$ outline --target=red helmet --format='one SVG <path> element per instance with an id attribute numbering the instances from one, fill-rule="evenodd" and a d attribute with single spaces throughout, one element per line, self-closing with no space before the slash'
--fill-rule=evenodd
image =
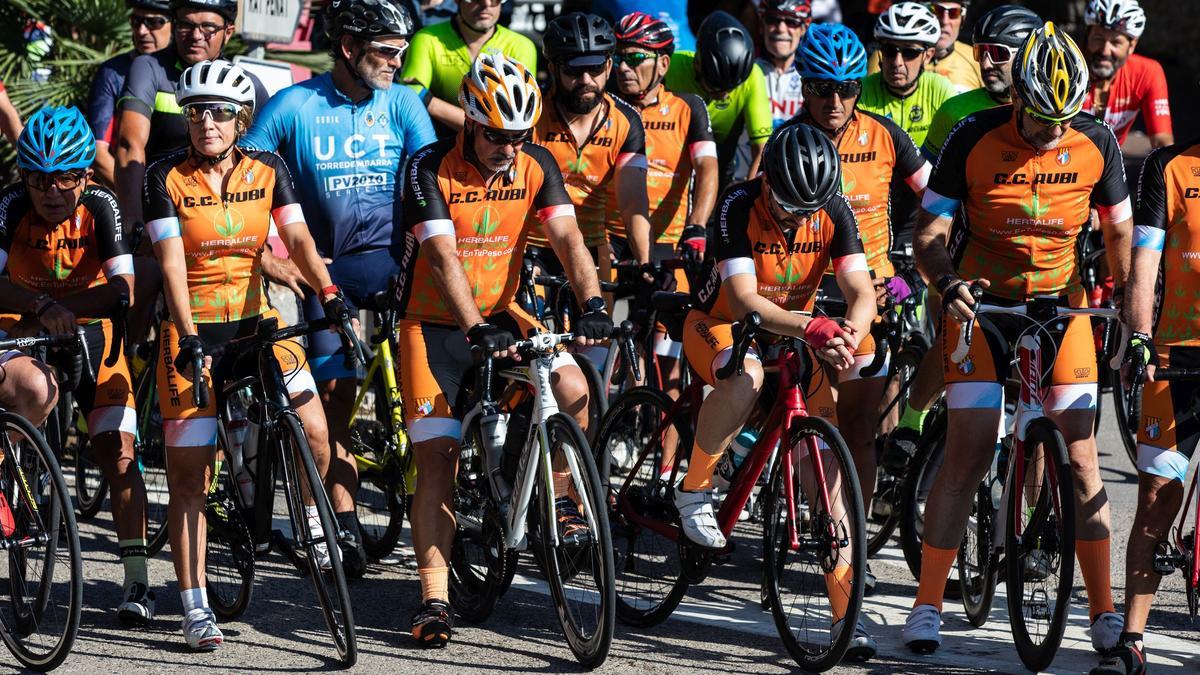
<path id="1" fill-rule="evenodd" d="M 618 24 L 615 31 L 618 46 L 627 45 L 634 45 L 650 51 L 672 54 L 674 47 L 674 36 L 669 26 L 663 21 L 642 12 L 633 12 L 623 17 Z"/>
<path id="2" fill-rule="evenodd" d="M 766 0 L 759 5 L 759 13 L 765 15 L 780 15 L 805 20 L 811 19 L 812 13 L 811 4 L 810 0 Z"/>

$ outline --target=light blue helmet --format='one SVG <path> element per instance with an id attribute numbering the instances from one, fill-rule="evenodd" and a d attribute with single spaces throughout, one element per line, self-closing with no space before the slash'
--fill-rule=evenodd
<path id="1" fill-rule="evenodd" d="M 797 68 L 801 77 L 838 81 L 857 80 L 867 75 L 867 55 L 864 46 L 853 31 L 841 24 L 817 24 L 810 27 L 798 54 Z"/>
<path id="2" fill-rule="evenodd" d="M 75 107 L 52 107 L 42 108 L 30 117 L 18 140 L 17 147 L 17 163 L 23 170 L 48 173 L 90 167 L 96 156 L 96 144 L 94 136 L 83 114 Z"/>

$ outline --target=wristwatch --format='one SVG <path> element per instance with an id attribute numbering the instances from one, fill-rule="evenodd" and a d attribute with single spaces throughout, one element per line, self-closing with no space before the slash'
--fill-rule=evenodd
<path id="1" fill-rule="evenodd" d="M 605 300 L 599 296 L 593 296 L 585 301 L 583 306 L 585 313 L 602 312 L 607 312 L 607 306 Z"/>
<path id="2" fill-rule="evenodd" d="M 53 298 L 47 293 L 42 293 L 35 297 L 33 304 L 33 310 L 35 315 L 40 315 L 45 306 L 52 302 Z"/>

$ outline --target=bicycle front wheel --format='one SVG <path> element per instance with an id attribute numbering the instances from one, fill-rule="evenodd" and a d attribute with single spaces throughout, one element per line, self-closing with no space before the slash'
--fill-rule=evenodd
<path id="1" fill-rule="evenodd" d="M 322 481 L 300 422 L 293 414 L 281 414 L 276 421 L 276 430 L 279 452 L 278 456 L 284 471 L 286 499 L 297 550 L 303 552 L 319 603 L 339 657 L 346 667 L 354 666 L 357 658 L 356 635 L 349 592 L 347 587 L 338 540 L 338 527 Z M 303 493 L 306 487 L 315 503 L 320 526 L 318 531 L 310 532 Z M 324 563 L 318 547 L 323 547 L 328 556 L 328 565 Z"/>
<path id="2" fill-rule="evenodd" d="M 977 487 L 976 496 L 963 540 L 960 544 L 956 558 L 959 585 L 965 614 L 972 625 L 978 627 L 986 623 L 991 609 L 997 582 L 997 559 L 993 554 L 992 544 L 994 533 L 995 515 L 990 488 L 986 482 Z"/>
<path id="3" fill-rule="evenodd" d="M 359 462 L 359 488 L 354 499 L 365 551 L 370 557 L 378 560 L 389 556 L 397 546 L 403 526 L 407 493 L 404 476 L 406 467 L 402 457 L 411 460 L 411 448 L 394 448 L 396 432 L 392 425 L 391 399 L 380 370 L 376 369 L 372 378 L 367 384 L 370 401 L 354 414 L 351 424 L 351 439 L 353 454 L 370 459 L 369 463 Z"/>
<path id="4" fill-rule="evenodd" d="M 166 545 L 168 533 L 167 529 L 169 494 L 167 479 L 166 451 L 155 380 L 156 365 L 152 362 L 142 374 L 136 393 L 138 424 L 135 446 L 138 464 L 145 485 L 148 555 L 154 556 Z"/>
<path id="5" fill-rule="evenodd" d="M 570 649 L 580 663 L 587 668 L 599 667 L 607 657 L 615 628 L 616 606 L 613 553 L 608 517 L 607 493 L 602 490 L 589 445 L 577 423 L 565 414 L 556 412 L 546 423 L 552 470 L 560 475 L 565 471 L 568 487 L 565 494 L 556 495 L 555 504 L 547 503 L 548 491 L 541 485 L 537 502 L 541 519 L 539 536 L 542 562 L 558 616 Z M 581 521 L 564 538 L 554 514 L 573 505 Z"/>
<path id="6" fill-rule="evenodd" d="M 865 517 L 856 472 L 848 449 L 839 432 L 822 418 L 806 417 L 798 420 L 790 431 L 773 471 L 770 494 L 775 503 L 769 509 L 771 549 L 765 552 L 767 599 L 779 634 L 790 655 L 806 670 L 820 672 L 831 669 L 843 659 L 854 635 L 865 589 L 867 548 Z M 817 467 L 824 479 L 819 481 Z"/>
<path id="7" fill-rule="evenodd" d="M 5 499 L 0 508 L 12 519 L 0 529 L 9 564 L 0 566 L 0 574 L 6 573 L 7 580 L 0 578 L 0 589 L 6 589 L 0 598 L 0 637 L 17 660 L 26 667 L 38 671 L 49 671 L 60 665 L 69 654 L 78 630 L 82 600 L 82 557 L 73 505 L 57 460 L 42 436 L 27 420 L 9 411 L 0 411 L 0 446 L 3 450 L 3 463 L 0 467 L 0 494 Z"/>
<path id="8" fill-rule="evenodd" d="M 1113 377 L 1112 389 L 1113 409 L 1121 441 L 1131 465 L 1137 468 L 1137 432 L 1140 421 L 1132 417 L 1140 410 L 1140 401 L 1132 401 L 1131 397 L 1140 395 L 1140 387 L 1136 389 L 1124 383 L 1120 377 Z"/>
<path id="9" fill-rule="evenodd" d="M 1075 538 L 1073 480 L 1065 442 L 1059 430 L 1049 419 L 1039 418 L 1029 425 L 1024 443 L 1024 455 L 1008 477 L 1006 488 L 1008 494 L 1004 507 L 1005 530 L 1006 592 L 1014 643 L 1024 665 L 1035 672 L 1044 670 L 1050 665 L 1061 641 L 1069 608 L 1074 574 L 1074 544 Z"/>
<path id="10" fill-rule="evenodd" d="M 918 451 L 911 460 L 901 488 L 900 503 L 901 516 L 899 524 L 901 548 L 907 565 L 914 579 L 920 580 L 925 505 L 937 474 L 944 460 L 947 421 L 944 408 L 930 415 L 922 432 Z M 947 589 L 954 587 L 948 584 Z"/>
<path id="11" fill-rule="evenodd" d="M 213 483 L 206 500 L 206 533 L 205 574 L 207 594 L 214 612 L 222 619 L 235 619 L 245 611 L 251 599 L 255 572 L 254 546 L 249 527 L 239 511 L 236 482 L 231 474 L 231 462 L 218 460 L 214 467 Z M 222 430 L 217 437 L 223 453 L 225 437 Z"/>

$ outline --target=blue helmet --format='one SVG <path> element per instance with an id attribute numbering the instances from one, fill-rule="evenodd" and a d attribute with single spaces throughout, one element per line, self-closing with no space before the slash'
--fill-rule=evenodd
<path id="1" fill-rule="evenodd" d="M 864 46 L 854 32 L 842 24 L 815 24 L 809 28 L 807 35 L 798 53 L 797 68 L 802 78 L 824 79 L 838 81 L 857 80 L 867 75 L 867 56 Z"/>
<path id="2" fill-rule="evenodd" d="M 96 156 L 96 145 L 95 138 L 83 114 L 75 107 L 52 107 L 42 108 L 30 117 L 17 142 L 17 163 L 24 170 L 48 173 L 90 167 Z"/>

